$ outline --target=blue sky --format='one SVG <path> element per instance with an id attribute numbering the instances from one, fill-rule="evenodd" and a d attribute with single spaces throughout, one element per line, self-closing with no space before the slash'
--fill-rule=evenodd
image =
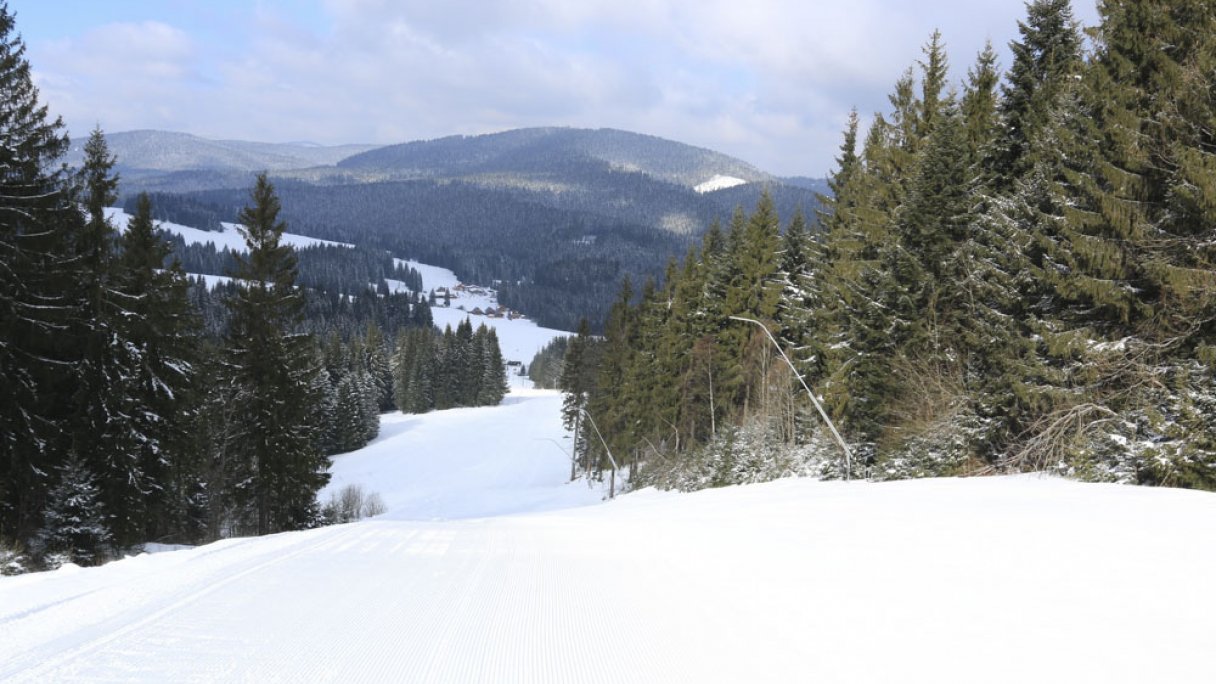
<path id="1" fill-rule="evenodd" d="M 389 143 L 541 125 L 622 128 L 724 151 L 777 174 L 823 176 L 831 170 L 848 112 L 855 105 L 864 116 L 886 109 L 886 97 L 900 73 L 914 63 L 933 28 L 941 29 L 950 54 L 953 78 L 960 81 L 987 39 L 992 41 L 1008 64 L 1007 43 L 1014 38 L 1025 7 L 1019 0 L 799 0 L 445 0 L 105 0 L 9 0 L 44 100 L 78 138 L 96 125 L 113 132 L 143 128 L 183 131 L 207 137 L 270 141 Z M 1075 17 L 1087 25 L 1097 20 L 1092 0 L 1074 0 Z"/>

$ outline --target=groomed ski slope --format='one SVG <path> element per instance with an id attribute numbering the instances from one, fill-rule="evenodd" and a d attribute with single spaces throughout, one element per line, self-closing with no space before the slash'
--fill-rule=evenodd
<path id="1" fill-rule="evenodd" d="M 1216 667 L 1216 604 L 1211 585 L 1216 573 L 1216 495 L 1184 491 L 1083 484 L 1038 477 L 914 481 L 882 484 L 790 481 L 680 495 L 643 491 L 602 504 L 600 491 L 565 482 L 569 473 L 558 421 L 558 395 L 519 390 L 501 407 L 386 417 L 383 436 L 368 448 L 335 460 L 335 484 L 358 481 L 384 497 L 391 513 L 371 521 L 261 538 L 228 540 L 198 548 L 119 561 L 106 566 L 0 579 L 0 680 L 23 682 L 192 682 L 1210 682 Z"/>

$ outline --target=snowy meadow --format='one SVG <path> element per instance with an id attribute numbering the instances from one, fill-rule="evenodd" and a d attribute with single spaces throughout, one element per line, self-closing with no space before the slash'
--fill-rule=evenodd
<path id="1" fill-rule="evenodd" d="M 104 565 L 0 579 L 0 680 L 19 682 L 183 681 L 688 682 L 728 681 L 933 682 L 1204 682 L 1216 664 L 1209 637 L 1216 629 L 1216 601 L 1195 584 L 1216 571 L 1216 539 L 1216 499 L 1206 493 L 1083 483 L 1033 476 L 872 483 L 793 480 L 680 494 L 643 490 L 607 501 L 602 486 L 570 481 L 557 393 L 516 389 L 501 406 L 384 417 L 381 438 L 359 451 L 334 458 L 332 489 L 354 482 L 384 497 L 387 513 L 362 522 L 257 538 L 230 539 L 190 550 L 144 555 Z"/>

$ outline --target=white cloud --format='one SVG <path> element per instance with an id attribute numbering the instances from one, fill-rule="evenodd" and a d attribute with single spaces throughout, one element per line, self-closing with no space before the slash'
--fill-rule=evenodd
<path id="1" fill-rule="evenodd" d="M 153 21 L 113 24 L 31 50 L 44 96 L 77 132 L 99 122 L 107 131 L 153 126 L 217 137 L 383 143 L 535 125 L 611 126 L 659 135 L 731 153 L 777 173 L 819 175 L 830 170 L 848 110 L 855 104 L 864 115 L 885 107 L 886 94 L 899 73 L 921 55 L 919 48 L 937 25 L 951 50 L 954 77 L 959 80 L 987 37 L 1001 46 L 1014 36 L 1023 6 L 1008 0 L 928 0 L 916 4 L 881 0 L 826 2 L 708 0 L 657 3 L 646 0 L 448 0 L 320 0 L 328 21 L 304 26 L 278 4 L 259 5 L 247 16 L 232 18 L 233 40 L 202 42 L 188 27 Z"/>

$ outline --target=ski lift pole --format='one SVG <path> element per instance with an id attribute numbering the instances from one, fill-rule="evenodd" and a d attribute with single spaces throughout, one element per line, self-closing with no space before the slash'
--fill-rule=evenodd
<path id="1" fill-rule="evenodd" d="M 813 404 L 824 421 L 831 431 L 835 439 L 845 455 L 845 478 L 848 482 L 851 478 L 851 464 L 852 458 L 850 450 L 821 404 L 775 338 L 766 326 L 758 320 L 737 316 L 728 316 L 730 320 L 740 321 L 754 324 L 762 329 L 796 377 L 810 398 Z"/>
<path id="2" fill-rule="evenodd" d="M 582 412 L 592 426 L 596 434 L 604 448 L 608 456 L 613 467 L 610 476 L 610 486 L 609 499 L 614 498 L 615 488 L 615 474 L 619 467 L 617 463 L 591 415 L 589 411 L 584 408 Z"/>

